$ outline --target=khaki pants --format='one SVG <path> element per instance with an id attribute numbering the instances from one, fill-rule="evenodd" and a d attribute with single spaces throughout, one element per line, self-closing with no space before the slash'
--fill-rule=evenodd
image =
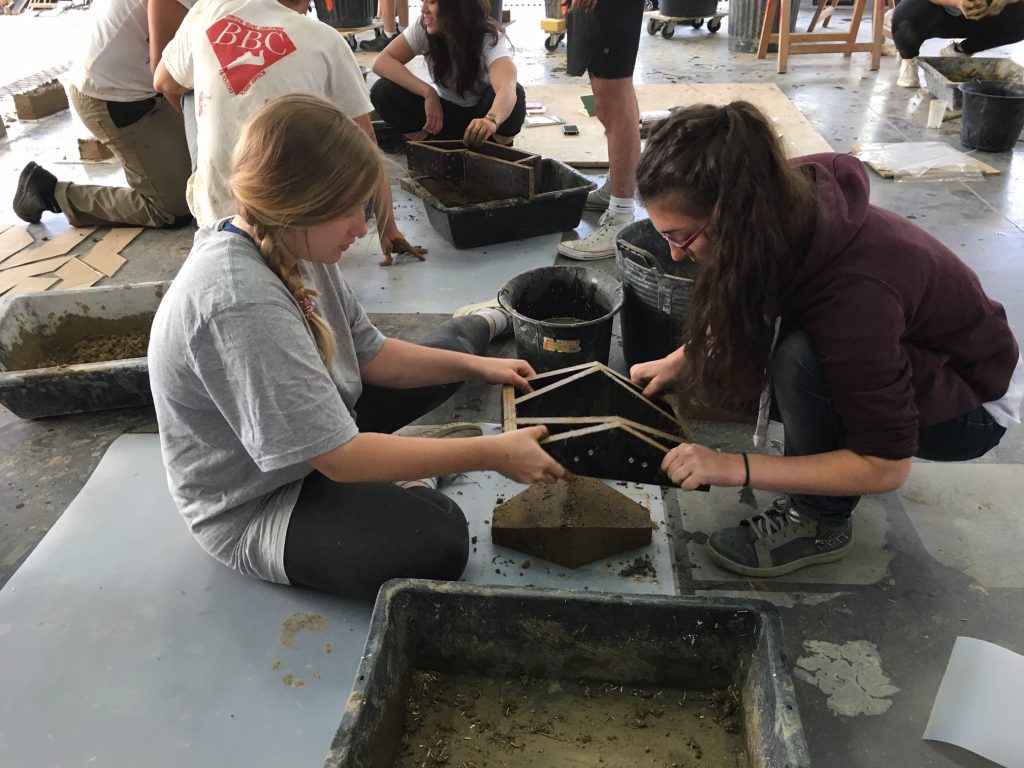
<path id="1" fill-rule="evenodd" d="M 132 124 L 119 127 L 112 118 L 106 101 L 89 97 L 71 85 L 68 90 L 73 108 L 90 132 L 110 149 L 123 166 L 129 188 L 58 182 L 55 194 L 61 209 L 71 224 L 77 226 L 111 225 L 161 227 L 183 224 L 190 214 L 186 200 L 186 184 L 192 170 L 182 117 L 164 98 L 157 97 L 153 108 Z"/>

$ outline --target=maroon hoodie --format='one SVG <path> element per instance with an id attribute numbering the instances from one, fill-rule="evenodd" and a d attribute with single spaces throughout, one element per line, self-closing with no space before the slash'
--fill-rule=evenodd
<path id="1" fill-rule="evenodd" d="M 869 181 L 863 164 L 851 155 L 821 154 L 797 159 L 796 164 L 812 169 L 817 189 L 818 209 L 815 231 L 806 257 L 799 267 L 782 316 L 782 332 L 799 327 L 806 332 L 828 380 L 835 408 L 843 419 L 848 449 L 860 454 L 896 459 L 913 456 L 917 452 L 919 427 L 937 424 L 970 412 L 983 403 L 1004 397 L 1020 353 L 1001 305 L 987 297 L 975 273 L 947 247 L 903 217 L 869 204 Z"/>

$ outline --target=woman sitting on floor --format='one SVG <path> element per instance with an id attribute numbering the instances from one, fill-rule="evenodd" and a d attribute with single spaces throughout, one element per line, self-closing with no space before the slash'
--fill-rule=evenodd
<path id="1" fill-rule="evenodd" d="M 870 205 L 867 173 L 858 159 L 842 154 L 820 154 L 788 162 L 771 125 L 751 104 L 736 102 L 725 107 L 699 106 L 682 109 L 655 128 L 638 167 L 638 188 L 653 223 L 668 242 L 673 260 L 693 259 L 699 266 L 683 345 L 668 357 L 632 367 L 633 380 L 645 383 L 648 394 L 678 386 L 682 397 L 735 403 L 761 399 L 764 424 L 770 405 L 785 431 L 785 456 L 720 452 L 698 445 L 681 445 L 668 454 L 662 466 L 672 481 L 689 490 L 705 483 L 791 493 L 760 514 L 710 536 L 709 555 L 723 567 L 747 576 L 773 576 L 842 557 L 852 549 L 852 514 L 861 494 L 892 492 L 906 480 L 914 455 L 936 461 L 964 461 L 984 455 L 999 443 L 1006 429 L 1020 423 L 1024 386 L 1024 363 L 1002 306 L 986 295 L 975 273 L 941 243 L 900 215 Z"/>
<path id="2" fill-rule="evenodd" d="M 232 188 L 239 214 L 198 232 L 191 252 L 160 306 L 151 331 L 149 366 L 164 459 L 173 498 L 200 544 L 216 559 L 244 574 L 274 582 L 300 584 L 344 596 L 372 597 L 382 582 L 395 577 L 458 579 L 468 559 L 467 522 L 456 504 L 436 490 L 438 476 L 491 468 L 523 483 L 552 482 L 566 473 L 537 443 L 547 434 L 543 427 L 484 437 L 474 424 L 461 424 L 434 431 L 434 437 L 474 435 L 466 439 L 446 440 L 390 435 L 446 400 L 466 379 L 530 389 L 525 379 L 534 372 L 526 361 L 483 357 L 491 338 L 507 331 L 510 318 L 500 310 L 486 309 L 445 322 L 422 346 L 384 337 L 369 321 L 337 266 L 344 251 L 367 231 L 362 210 L 383 172 L 380 154 L 365 133 L 333 106 L 313 96 L 280 96 L 259 111 L 246 126 L 234 154 Z"/>
<path id="3" fill-rule="evenodd" d="M 371 88 L 371 100 L 380 117 L 411 140 L 438 139 L 462 139 L 473 147 L 489 140 L 510 146 L 525 121 L 525 92 L 518 83 L 511 45 L 503 31 L 489 15 L 489 7 L 481 0 L 424 0 L 420 17 L 386 47 L 375 60 L 372 70 L 381 78 Z M 421 53 L 425 58 L 433 82 L 425 82 L 413 74 L 405 65 Z"/>

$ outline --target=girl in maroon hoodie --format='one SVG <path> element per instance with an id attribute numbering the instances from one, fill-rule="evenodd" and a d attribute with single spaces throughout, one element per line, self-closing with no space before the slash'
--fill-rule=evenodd
<path id="1" fill-rule="evenodd" d="M 684 444 L 667 454 L 662 469 L 685 490 L 707 484 L 748 487 L 787 493 L 766 511 L 709 537 L 707 552 L 721 566 L 747 576 L 774 576 L 843 557 L 853 545 L 851 514 L 862 494 L 890 492 L 905 482 L 913 456 L 940 461 L 977 459 L 998 444 L 1007 427 L 1019 424 L 1024 390 L 1024 362 L 1001 305 L 987 297 L 976 275 L 944 245 L 902 217 L 869 204 L 868 176 L 857 158 L 828 153 L 788 161 L 766 118 L 745 101 L 721 107 L 699 106 L 680 110 L 655 129 L 638 168 L 638 188 L 654 225 L 668 242 L 673 260 L 691 258 L 700 265 L 682 346 L 666 358 L 632 366 L 631 375 L 650 394 L 675 387 L 683 398 L 730 404 L 761 400 L 761 435 L 769 412 L 785 426 L 785 456 L 722 453 L 696 444 Z"/>

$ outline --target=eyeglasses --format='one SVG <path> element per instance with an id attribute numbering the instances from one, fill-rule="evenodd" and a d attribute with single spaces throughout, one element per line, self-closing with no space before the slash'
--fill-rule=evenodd
<path id="1" fill-rule="evenodd" d="M 665 233 L 659 231 L 659 234 L 672 246 L 684 251 L 689 251 L 690 247 L 704 232 L 707 228 L 709 224 L 705 224 L 685 240 L 679 241 Z"/>

